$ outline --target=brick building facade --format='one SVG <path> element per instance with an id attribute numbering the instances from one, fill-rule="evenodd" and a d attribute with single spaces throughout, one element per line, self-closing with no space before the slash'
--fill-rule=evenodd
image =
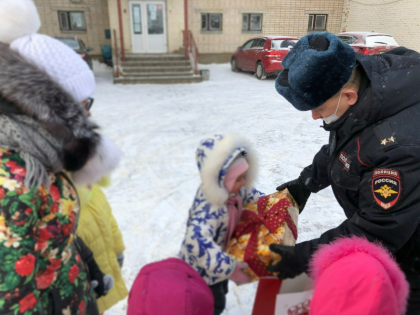
<path id="1" fill-rule="evenodd" d="M 236 48 L 250 38 L 261 35 L 284 35 L 300 37 L 308 33 L 310 16 L 319 15 L 325 17 L 325 22 L 321 29 L 335 33 L 339 33 L 342 16 L 343 0 L 258 0 L 232 0 L 228 1 L 220 0 L 209 1 L 205 0 L 190 0 L 188 9 L 190 26 L 200 51 L 202 60 L 211 58 L 204 58 L 208 55 L 221 54 L 220 59 L 228 61 L 231 54 Z M 220 19 L 221 29 L 216 31 L 203 30 L 203 17 L 207 14 L 211 14 L 210 17 L 220 13 Z M 258 19 L 261 23 L 257 23 L 253 29 L 248 27 L 246 21 L 251 18 Z"/>
<path id="2" fill-rule="evenodd" d="M 286 35 L 300 37 L 311 31 L 325 30 L 335 33 L 342 31 L 372 31 L 388 33 L 394 36 L 399 44 L 420 51 L 420 43 L 417 39 L 420 29 L 418 18 L 420 14 L 419 0 L 253 0 L 188 0 L 189 28 L 192 32 L 200 52 L 202 62 L 213 62 L 228 61 L 231 54 L 240 45 L 250 38 L 260 35 Z M 184 0 L 121 0 L 122 34 L 124 41 L 124 51 L 128 53 L 153 53 L 157 52 L 176 53 L 182 51 L 184 23 Z M 33 0 L 38 8 L 42 21 L 41 32 L 52 36 L 78 36 L 89 46 L 94 48 L 93 55 L 100 55 L 102 45 L 114 45 L 114 40 L 108 37 L 116 32 L 119 49 L 121 45 L 117 0 Z M 154 25 L 154 36 L 149 36 L 146 30 L 148 23 Z M 155 45 L 160 45 L 160 50 L 154 50 Z M 152 42 L 159 37 L 161 42 Z M 161 29 L 155 27 L 159 21 Z"/>
<path id="3" fill-rule="evenodd" d="M 102 45 L 111 45 L 111 39 L 106 34 L 106 30 L 110 29 L 108 6 L 108 0 L 34 0 L 41 18 L 42 24 L 41 28 L 39 32 L 45 34 L 52 36 L 77 36 L 84 41 L 85 45 L 94 49 L 90 54 L 100 56 Z"/>

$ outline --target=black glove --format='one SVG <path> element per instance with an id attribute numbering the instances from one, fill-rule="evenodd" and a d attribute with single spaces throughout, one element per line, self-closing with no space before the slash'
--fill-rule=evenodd
<path id="1" fill-rule="evenodd" d="M 293 278 L 299 275 L 304 272 L 304 268 L 302 268 L 296 259 L 294 252 L 295 246 L 290 246 L 275 244 L 271 244 L 269 247 L 271 251 L 272 251 L 282 256 L 280 261 L 277 264 L 266 267 L 269 272 L 278 273 L 277 277 L 283 280 L 289 278 Z"/>
<path id="2" fill-rule="evenodd" d="M 105 295 L 111 290 L 114 285 L 114 278 L 110 275 L 105 275 L 103 278 L 104 294 L 102 295 Z M 96 280 L 92 280 L 91 283 L 92 287 L 95 291 L 96 293 L 96 288 L 98 288 L 99 284 L 100 283 Z M 97 298 L 99 298 L 100 297 L 97 292 Z M 102 293 L 101 291 L 100 293 Z"/>
<path id="3" fill-rule="evenodd" d="M 288 182 L 281 185 L 276 188 L 277 191 L 281 191 L 287 188 L 297 203 L 299 207 L 299 212 L 301 213 L 302 212 L 311 193 L 310 191 L 304 183 L 300 176 L 299 178 Z"/>
<path id="4" fill-rule="evenodd" d="M 92 252 L 80 237 L 78 237 L 74 240 L 77 247 L 79 253 L 83 262 L 87 265 L 91 282 L 97 282 L 97 285 L 93 288 L 98 298 L 105 295 L 106 293 L 104 279 L 104 275 L 97 264 L 95 260 Z"/>
<path id="5" fill-rule="evenodd" d="M 93 258 L 85 263 L 88 265 L 90 277 L 92 282 L 96 281 L 98 285 L 93 288 L 96 294 L 96 297 L 99 298 L 107 294 L 104 280 L 104 276 L 106 276 L 102 272 L 94 259 Z"/>

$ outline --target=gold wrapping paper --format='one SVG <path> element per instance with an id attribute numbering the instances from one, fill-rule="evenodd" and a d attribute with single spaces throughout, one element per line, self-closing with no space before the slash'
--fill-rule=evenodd
<path id="1" fill-rule="evenodd" d="M 258 257 L 264 264 L 266 266 L 276 263 L 281 259 L 281 256 L 269 250 L 269 244 L 278 244 L 294 246 L 296 242 L 296 240 L 291 230 L 285 220 L 272 234 L 262 223 L 259 227 L 258 240 L 258 249 L 257 253 Z M 278 202 L 285 197 L 292 205 L 287 208 L 291 218 L 296 226 L 297 229 L 299 210 L 297 204 L 286 188 L 285 190 L 271 194 L 264 212 L 269 210 Z M 248 233 L 237 238 L 233 235 L 228 246 L 227 253 L 239 262 L 244 262 L 245 249 L 252 233 Z M 252 211 L 258 215 L 258 210 L 257 201 L 244 205 L 243 209 Z M 249 268 L 244 271 L 250 276 L 251 282 L 258 281 L 259 277 Z"/>

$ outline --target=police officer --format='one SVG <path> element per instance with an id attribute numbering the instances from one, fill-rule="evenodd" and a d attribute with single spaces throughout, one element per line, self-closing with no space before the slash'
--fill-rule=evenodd
<path id="1" fill-rule="evenodd" d="M 278 190 L 288 188 L 302 211 L 310 195 L 331 186 L 337 201 L 343 209 L 347 218 L 341 225 L 322 234 L 319 238 L 300 243 L 291 248 L 273 244 L 271 250 L 282 255 L 282 260 L 268 269 L 279 273 L 280 279 L 290 278 L 308 271 L 308 265 L 312 255 L 320 245 L 329 243 L 340 237 L 351 235 L 362 236 L 373 242 L 378 241 L 393 254 L 410 284 L 410 295 L 407 314 L 420 314 L 420 94 L 420 54 L 401 46 L 383 54 L 367 56 L 355 53 L 350 46 L 342 42 L 333 34 L 325 32 L 309 34 L 301 38 L 294 48 L 283 61 L 284 69 L 276 80 L 276 90 L 298 110 L 312 112 L 312 118 L 324 120 L 324 129 L 330 132 L 329 144 L 325 145 L 315 156 L 312 164 L 304 169 L 298 178 L 279 186 Z"/>

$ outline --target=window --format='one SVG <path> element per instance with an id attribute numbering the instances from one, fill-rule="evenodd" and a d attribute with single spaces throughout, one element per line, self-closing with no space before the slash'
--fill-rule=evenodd
<path id="1" fill-rule="evenodd" d="M 296 45 L 297 41 L 298 40 L 272 40 L 271 43 L 271 49 L 278 49 L 276 50 L 283 49 L 291 49 Z"/>
<path id="2" fill-rule="evenodd" d="M 266 41 L 264 38 L 257 38 L 259 39 L 255 39 L 253 45 L 250 47 L 253 49 L 263 49 Z"/>
<path id="3" fill-rule="evenodd" d="M 398 46 L 398 45 L 396 41 L 392 36 L 388 35 L 369 35 L 365 37 L 364 40 L 367 46 L 371 47 L 376 46 L 379 44 L 380 45 Z"/>
<path id="4" fill-rule="evenodd" d="M 132 7 L 132 15 L 133 28 L 134 34 L 142 34 L 142 30 L 141 13 L 141 8 L 139 4 L 133 4 Z"/>
<path id="5" fill-rule="evenodd" d="M 86 47 L 83 41 L 79 39 L 79 45 L 81 50 L 86 50 Z"/>
<path id="6" fill-rule="evenodd" d="M 148 34 L 163 34 L 164 32 L 163 10 L 163 5 L 159 4 L 147 4 L 148 27 Z"/>
<path id="7" fill-rule="evenodd" d="M 73 49 L 77 49 L 77 50 L 81 48 L 77 39 L 78 38 L 72 37 L 57 37 L 57 39 L 68 46 Z"/>
<path id="8" fill-rule="evenodd" d="M 201 31 L 204 32 L 218 32 L 222 31 L 222 14 L 218 13 L 206 13 L 201 15 L 201 22 L 202 20 L 201 27 Z"/>
<path id="9" fill-rule="evenodd" d="M 262 31 L 262 14 L 251 14 L 247 13 L 243 15 L 242 30 L 243 32 Z"/>
<path id="10" fill-rule="evenodd" d="M 242 49 L 250 49 L 253 44 L 255 40 L 251 40 L 247 42 L 243 45 Z"/>
<path id="11" fill-rule="evenodd" d="M 84 12 L 72 11 L 59 11 L 58 13 L 59 17 L 60 29 L 64 31 L 86 31 L 86 23 L 85 16 Z"/>
<path id="12" fill-rule="evenodd" d="M 309 14 L 308 27 L 308 31 L 312 32 L 313 31 L 325 31 L 326 29 L 327 15 L 323 14 L 311 14 L 310 16 Z"/>
<path id="13" fill-rule="evenodd" d="M 352 36 L 348 36 L 341 35 L 337 36 L 339 40 L 340 40 L 345 43 L 350 44 L 352 44 L 357 41 L 357 38 Z"/>

